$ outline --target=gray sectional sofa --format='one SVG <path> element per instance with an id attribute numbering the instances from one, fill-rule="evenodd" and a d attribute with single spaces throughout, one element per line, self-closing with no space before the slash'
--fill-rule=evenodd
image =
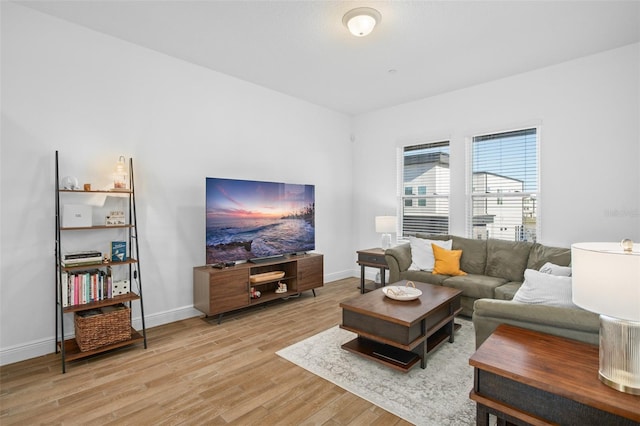
<path id="1" fill-rule="evenodd" d="M 562 266 L 570 265 L 570 249 L 546 246 L 538 243 L 505 241 L 495 239 L 477 240 L 448 235 L 433 235 L 417 234 L 418 238 L 443 241 L 451 240 L 452 250 L 462 250 L 460 261 L 460 269 L 468 274 L 459 276 L 439 275 L 423 270 L 410 270 L 412 263 L 411 244 L 407 243 L 385 250 L 385 257 L 390 269 L 390 283 L 405 279 L 456 288 L 462 291 L 462 315 L 472 317 L 476 335 L 476 346 L 480 345 L 493 331 L 501 323 L 509 324 L 578 340 L 593 344 L 598 344 L 599 328 L 599 315 L 574 307 L 564 307 L 514 302 L 512 299 L 524 281 L 525 269 L 539 270 L 547 262 Z"/>

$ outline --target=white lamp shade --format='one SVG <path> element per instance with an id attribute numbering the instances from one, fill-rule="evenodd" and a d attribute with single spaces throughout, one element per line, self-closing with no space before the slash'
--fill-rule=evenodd
<path id="1" fill-rule="evenodd" d="M 640 246 L 636 243 L 632 253 L 624 253 L 619 243 L 578 243 L 571 246 L 572 264 L 572 297 L 575 304 L 587 310 L 612 317 L 629 321 L 640 321 Z"/>
<path id="2" fill-rule="evenodd" d="M 376 216 L 375 219 L 375 228 L 377 233 L 392 233 L 396 232 L 397 228 L 397 223 L 396 216 Z"/>
<path id="3" fill-rule="evenodd" d="M 354 36 L 361 37 L 368 35 L 372 32 L 376 24 L 380 21 L 381 17 L 380 13 L 376 9 L 365 7 L 361 7 L 349 11 L 344 15 L 343 20 L 344 24 Z"/>

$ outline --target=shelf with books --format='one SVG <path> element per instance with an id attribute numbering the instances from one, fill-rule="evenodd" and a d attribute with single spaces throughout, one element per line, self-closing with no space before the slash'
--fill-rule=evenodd
<path id="1" fill-rule="evenodd" d="M 92 309 L 100 308 L 105 306 L 109 306 L 120 303 L 128 302 L 141 299 L 139 295 L 130 291 L 129 293 L 121 295 L 114 296 L 110 298 L 98 301 L 91 302 L 83 304 L 71 305 L 67 306 L 63 308 L 64 313 L 72 313 Z"/>
<path id="2" fill-rule="evenodd" d="M 60 173 L 58 151 L 55 155 L 56 227 L 55 241 L 56 277 L 56 340 L 55 350 L 61 354 L 62 372 L 66 372 L 67 362 L 130 345 L 141 343 L 147 348 L 146 332 L 139 257 L 139 245 L 133 173 L 133 160 L 129 158 L 128 188 L 115 190 L 66 189 L 61 187 Z M 140 315 L 141 329 L 137 331 L 130 326 L 134 302 Z M 100 327 L 85 327 L 87 320 L 77 321 L 93 310 L 98 310 L 98 317 L 87 321 L 97 323 Z M 66 338 L 65 327 L 72 315 L 76 326 L 74 338 Z M 85 245 L 104 249 L 68 252 L 64 249 L 81 247 Z M 121 304 L 123 310 L 116 315 L 108 314 Z M 104 224 L 94 225 L 99 218 L 103 214 Z M 86 344 L 87 339 L 93 343 L 89 348 Z M 127 339 L 129 327 L 131 330 L 131 338 Z M 71 202 L 63 205 L 60 199 Z"/>

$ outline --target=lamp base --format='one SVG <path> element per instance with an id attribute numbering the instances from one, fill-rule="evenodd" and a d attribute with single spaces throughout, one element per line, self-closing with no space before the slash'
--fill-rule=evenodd
<path id="1" fill-rule="evenodd" d="M 599 374 L 600 380 L 607 385 L 619 391 L 635 395 L 640 395 L 640 322 L 623 320 L 603 315 L 600 315 Z"/>
<path id="2" fill-rule="evenodd" d="M 391 234 L 387 233 L 383 233 L 385 234 L 382 234 L 381 245 L 381 247 L 384 251 L 385 250 L 391 247 Z"/>

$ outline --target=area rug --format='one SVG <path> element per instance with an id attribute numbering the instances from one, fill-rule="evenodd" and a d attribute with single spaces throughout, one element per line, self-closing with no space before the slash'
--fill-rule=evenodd
<path id="1" fill-rule="evenodd" d="M 426 369 L 421 369 L 419 365 L 415 366 L 407 373 L 397 371 L 342 349 L 341 345 L 357 336 L 352 333 L 336 326 L 279 351 L 278 355 L 413 424 L 429 426 L 456 425 L 465 426 L 475 424 L 475 405 L 469 398 L 469 392 L 473 385 L 473 368 L 468 364 L 468 360 L 475 350 L 475 340 L 472 322 L 462 319 L 456 319 L 463 326 L 456 332 L 454 344 L 446 342 L 428 357 Z"/>

